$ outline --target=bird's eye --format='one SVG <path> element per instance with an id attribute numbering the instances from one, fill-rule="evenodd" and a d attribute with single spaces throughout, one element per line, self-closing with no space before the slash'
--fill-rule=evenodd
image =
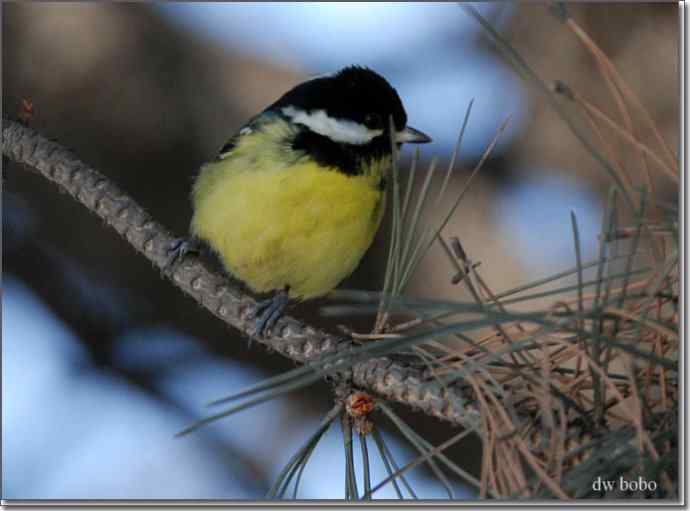
<path id="1" fill-rule="evenodd" d="M 365 116 L 364 123 L 370 128 L 383 128 L 383 123 L 382 118 L 379 114 L 375 113 L 370 113 Z"/>

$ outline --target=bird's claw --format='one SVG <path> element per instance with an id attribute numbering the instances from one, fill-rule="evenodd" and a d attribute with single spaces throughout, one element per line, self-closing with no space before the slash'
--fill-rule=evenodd
<path id="1" fill-rule="evenodd" d="M 266 335 L 282 315 L 289 301 L 289 297 L 288 290 L 286 289 L 276 293 L 273 297 L 259 302 L 253 307 L 247 317 L 250 321 L 255 319 L 255 326 L 252 337 L 262 337 Z"/>
<path id="2" fill-rule="evenodd" d="M 186 255 L 191 254 L 198 254 L 200 251 L 200 246 L 198 241 L 194 239 L 179 238 L 172 241 L 169 246 L 167 251 L 168 257 L 163 267 L 163 273 L 171 273 L 173 268 L 183 260 Z"/>

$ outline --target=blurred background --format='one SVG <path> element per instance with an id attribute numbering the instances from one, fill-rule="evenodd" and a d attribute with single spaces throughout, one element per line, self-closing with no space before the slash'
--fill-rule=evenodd
<path id="1" fill-rule="evenodd" d="M 472 261 L 481 261 L 482 275 L 496 292 L 575 265 L 569 211 L 577 213 L 585 258 L 594 259 L 608 183 L 597 164 L 539 95 L 530 90 L 495 51 L 475 21 L 454 3 L 435 4 L 107 3 L 3 3 L 3 112 L 12 117 L 25 97 L 33 101 L 32 127 L 72 148 L 81 159 L 112 178 L 165 225 L 182 237 L 189 227 L 191 176 L 247 119 L 303 79 L 351 64 L 370 65 L 398 89 L 412 125 L 434 137 L 434 143 L 424 147 L 422 161 L 448 162 L 470 99 L 476 100 L 450 187 L 459 190 L 501 123 L 509 116 L 510 124 L 445 232 L 460 238 Z M 294 366 L 246 340 L 194 304 L 97 219 L 42 178 L 8 163 L 3 170 L 2 437 L 3 441 L 3 499 L 259 499 L 331 405 L 327 384 L 258 407 L 177 440 L 172 435 L 204 414 L 206 402 Z M 650 112 L 672 149 L 679 145 L 678 8 L 676 4 L 570 3 L 570 14 L 605 51 Z M 615 118 L 615 107 L 590 55 L 543 3 L 477 3 L 477 7 L 547 81 L 561 79 Z M 339 431 L 335 427 L 317 449 L 304 475 L 301 498 L 343 498 L 343 449 Z M 450 283 L 452 268 L 442 251 L 433 248 L 411 285 L 410 294 L 463 300 L 468 297 Z M 342 287 L 377 290 L 382 285 L 388 228 L 383 228 L 361 267 Z M 294 315 L 332 330 L 338 322 L 364 332 L 372 326 L 369 319 L 340 318 L 331 323 L 318 316 L 318 302 L 295 307 Z M 417 431 L 435 445 L 449 437 L 452 429 L 434 420 L 400 410 Z M 471 438 L 449 450 L 451 457 L 477 476 L 480 469 L 480 442 Z M 411 475 L 420 498 L 443 498 L 446 494 L 422 467 Z M 386 434 L 401 465 L 415 454 L 391 430 Z M 657 196 L 671 202 L 677 199 L 677 189 L 659 180 Z M 458 497 L 471 498 L 475 491 L 458 483 Z M 375 481 L 384 477 L 383 467 L 374 466 Z M 394 497 L 386 488 L 375 496 Z"/>

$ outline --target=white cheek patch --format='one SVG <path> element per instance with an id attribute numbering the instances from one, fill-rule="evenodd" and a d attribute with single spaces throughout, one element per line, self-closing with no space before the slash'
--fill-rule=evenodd
<path id="1" fill-rule="evenodd" d="M 319 110 L 308 113 L 291 106 L 282 109 L 282 113 L 290 118 L 294 123 L 298 123 L 308 127 L 312 131 L 337 142 L 359 145 L 367 144 L 375 137 L 383 134 L 383 130 L 378 130 L 370 129 L 363 125 L 349 120 L 333 118 L 328 116 L 324 110 Z"/>

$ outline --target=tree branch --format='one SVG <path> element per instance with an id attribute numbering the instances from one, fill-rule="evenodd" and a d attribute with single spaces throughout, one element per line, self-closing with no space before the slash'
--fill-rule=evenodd
<path id="1" fill-rule="evenodd" d="M 168 249 L 176 238 L 150 216 L 145 210 L 107 178 L 75 157 L 70 151 L 20 123 L 3 119 L 2 153 L 13 161 L 37 170 L 101 218 L 158 268 L 163 271 L 168 260 Z M 356 364 L 346 373 L 339 373 L 339 377 L 351 378 L 353 384 L 388 400 L 403 403 L 428 415 L 473 428 L 479 426 L 477 413 L 465 409 L 457 386 L 451 385 L 444 389 L 438 382 L 430 381 L 424 371 L 396 362 L 386 357 L 378 357 Z M 166 274 L 175 285 L 224 322 L 247 335 L 254 325 L 247 315 L 255 301 L 227 279 L 225 275 L 213 272 L 196 256 L 188 255 Z M 329 334 L 290 317 L 283 317 L 275 325 L 270 335 L 256 340 L 298 363 L 307 363 L 324 355 L 340 352 L 345 356 L 354 346 L 351 340 Z"/>

